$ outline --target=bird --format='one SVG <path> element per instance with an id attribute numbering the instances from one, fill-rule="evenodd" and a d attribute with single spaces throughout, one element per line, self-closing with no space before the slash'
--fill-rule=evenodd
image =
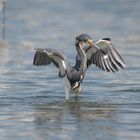
<path id="1" fill-rule="evenodd" d="M 76 60 L 75 66 L 71 66 L 68 61 L 67 57 L 64 52 L 61 51 L 56 49 L 48 48 L 35 48 L 35 54 L 33 60 L 33 65 L 39 66 L 48 65 L 52 63 L 59 69 L 59 72 L 58 77 L 63 78 L 65 81 L 64 90 L 65 88 L 65 100 L 69 100 L 71 91 L 72 92 L 74 92 L 76 96 L 74 97 L 77 97 L 81 91 L 81 83 L 82 83 L 87 70 L 92 64 L 107 72 L 114 72 L 114 73 L 119 71 L 125 69 L 126 65 L 126 64 L 121 56 L 113 45 L 111 39 L 109 38 L 103 38 L 98 40 L 94 42 L 92 38 L 87 34 L 84 33 L 77 36 L 76 35 L 75 42 L 75 47 L 77 51 Z"/>

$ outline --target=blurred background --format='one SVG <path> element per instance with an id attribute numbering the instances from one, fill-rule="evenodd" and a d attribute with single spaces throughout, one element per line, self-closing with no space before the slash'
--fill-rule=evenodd
<path id="1" fill-rule="evenodd" d="M 21 139 L 32 140 L 60 140 L 71 140 L 75 139 L 86 140 L 84 139 L 93 140 L 119 140 L 140 140 L 140 50 L 140 1 L 136 0 L 116 0 L 118 1 L 104 0 L 53 0 L 0 0 L 0 87 L 0 140 L 17 140 Z M 90 67 L 87 73 L 84 81 L 82 85 L 82 93 L 77 101 L 72 94 L 71 100 L 65 103 L 63 85 L 61 79 L 57 78 L 58 72 L 53 66 L 43 67 L 38 67 L 32 66 L 32 62 L 34 54 L 34 48 L 53 48 L 63 50 L 68 56 L 70 63 L 74 65 L 76 52 L 75 47 L 75 37 L 82 33 L 87 33 L 95 40 L 105 37 L 110 37 L 113 43 L 124 59 L 127 65 L 127 69 L 115 74 L 104 72 L 94 66 Z"/>

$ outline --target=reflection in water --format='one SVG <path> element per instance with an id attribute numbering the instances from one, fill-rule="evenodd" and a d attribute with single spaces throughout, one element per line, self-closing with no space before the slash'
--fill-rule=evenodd
<path id="1" fill-rule="evenodd" d="M 111 114 L 113 112 L 116 110 L 116 105 L 104 104 L 100 104 L 89 102 L 81 102 L 77 100 L 72 100 L 72 101 L 60 103 L 58 102 L 53 102 L 49 104 L 45 104 L 39 105 L 36 106 L 36 111 L 34 114 L 35 121 L 34 119 L 37 135 L 41 136 L 45 136 L 45 138 L 58 138 L 63 139 L 67 138 L 68 139 L 75 138 L 79 137 L 81 139 L 85 139 L 87 136 L 87 139 L 91 139 L 93 135 L 87 135 L 88 133 L 96 135 L 97 130 L 98 131 L 103 128 L 99 128 L 103 125 L 103 123 L 110 120 Z M 104 128 L 107 132 L 108 127 Z M 102 125 L 99 124 L 102 122 Z M 83 134 L 84 131 L 84 136 Z"/>

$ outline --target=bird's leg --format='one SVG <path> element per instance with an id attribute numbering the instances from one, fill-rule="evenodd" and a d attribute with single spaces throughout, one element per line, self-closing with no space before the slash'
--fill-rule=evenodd
<path id="1" fill-rule="evenodd" d="M 65 99 L 68 100 L 69 100 L 70 94 L 69 87 L 68 89 L 65 85 Z"/>
<path id="2" fill-rule="evenodd" d="M 71 88 L 70 83 L 66 76 L 65 75 L 64 81 L 65 95 L 65 99 L 68 100 L 69 100 L 70 94 L 70 90 Z"/>
<path id="3" fill-rule="evenodd" d="M 75 92 L 75 98 L 77 99 L 81 91 L 81 85 L 80 85 Z"/>

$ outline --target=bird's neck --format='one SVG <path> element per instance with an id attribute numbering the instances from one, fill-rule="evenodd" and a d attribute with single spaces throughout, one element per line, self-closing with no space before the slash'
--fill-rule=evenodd
<path id="1" fill-rule="evenodd" d="M 80 42 L 76 44 L 76 48 L 79 56 L 81 60 L 81 64 L 79 70 L 83 72 L 85 72 L 85 71 L 87 68 L 87 60 L 85 52 L 84 53 L 82 42 Z"/>

